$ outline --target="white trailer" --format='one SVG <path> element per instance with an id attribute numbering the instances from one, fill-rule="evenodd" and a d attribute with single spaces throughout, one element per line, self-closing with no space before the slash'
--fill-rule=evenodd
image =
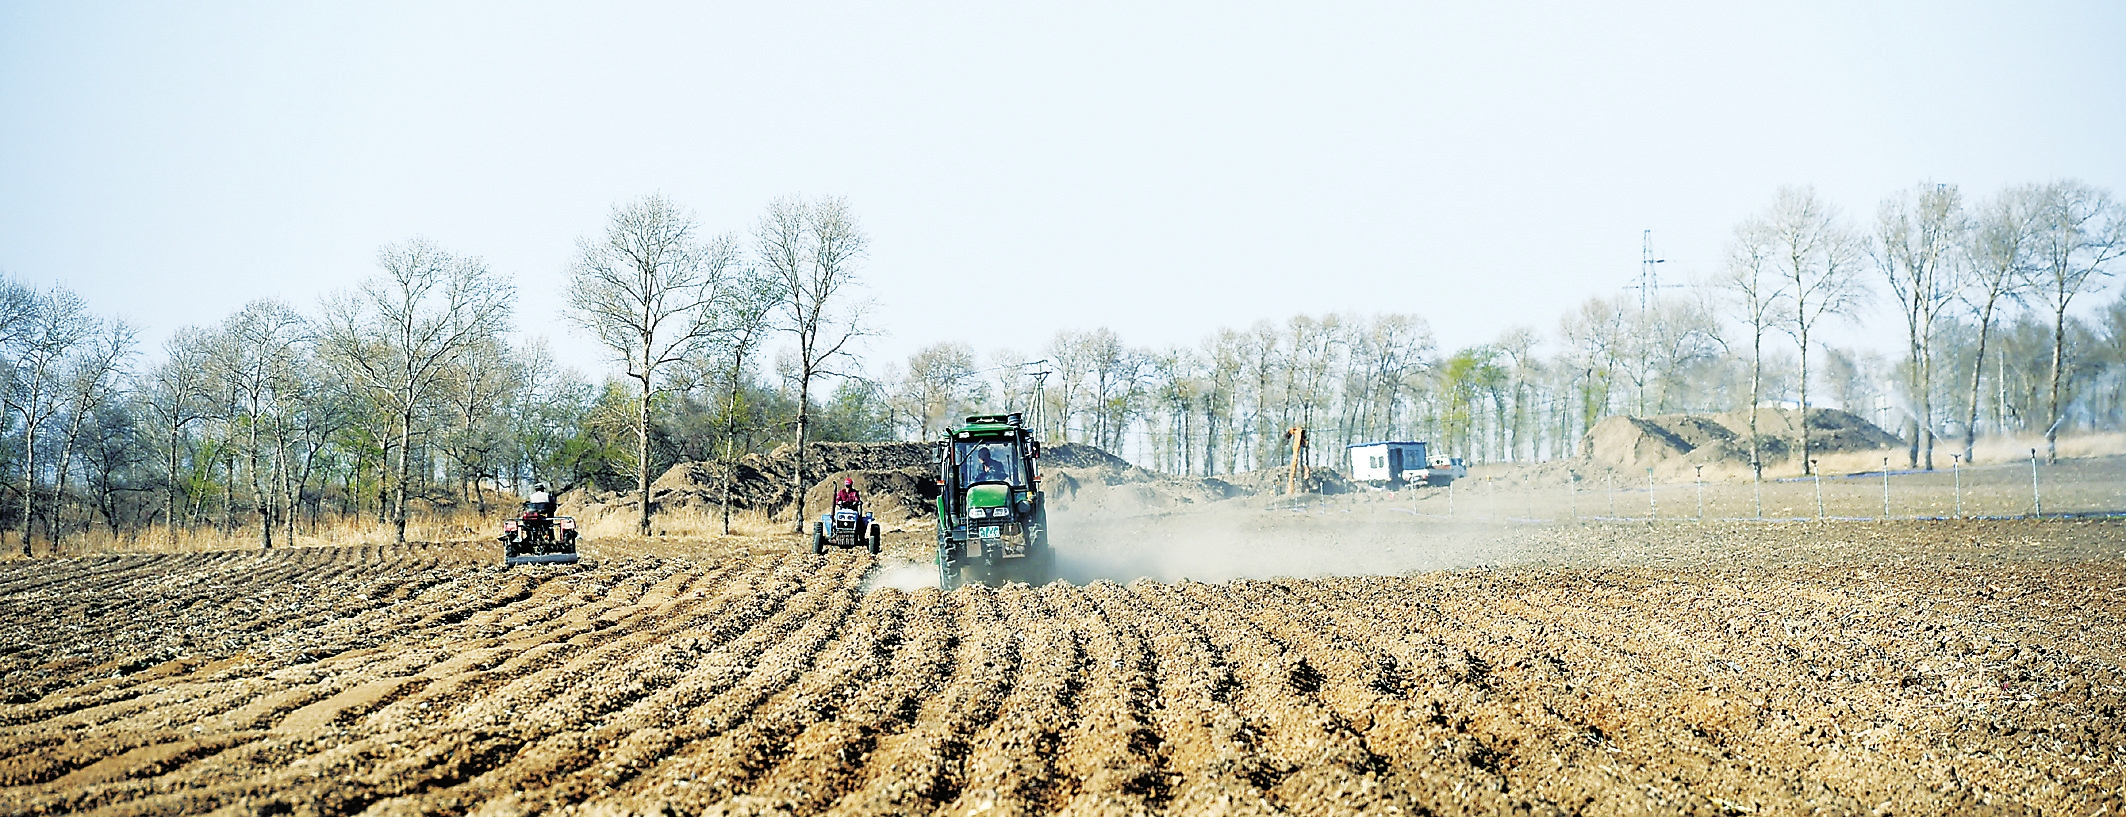
<path id="1" fill-rule="evenodd" d="M 1354 481 L 1385 487 L 1398 487 L 1410 481 L 1422 479 L 1422 473 L 1427 463 L 1427 443 L 1422 441 L 1383 441 L 1347 445 L 1350 478 Z"/>

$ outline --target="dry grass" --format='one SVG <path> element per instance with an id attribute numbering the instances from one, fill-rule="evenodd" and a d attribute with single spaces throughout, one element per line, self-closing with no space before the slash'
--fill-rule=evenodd
<path id="1" fill-rule="evenodd" d="M 225 534 L 217 526 L 181 527 L 173 532 L 168 525 L 153 525 L 143 530 L 115 533 L 103 528 L 62 538 L 56 551 L 68 556 L 116 553 L 185 553 L 262 548 L 262 539 L 256 523 Z M 274 547 L 341 547 L 392 544 L 396 539 L 393 527 L 365 515 L 324 520 L 314 527 L 300 524 L 291 542 L 280 529 L 275 531 Z M 408 541 L 462 541 L 488 538 L 498 534 L 499 509 L 482 514 L 470 509 L 449 509 L 412 515 L 407 526 Z M 40 538 L 33 543 L 36 554 L 45 555 L 53 551 L 50 541 Z M 10 553 L 19 550 L 19 538 L 11 538 Z"/>
<path id="2" fill-rule="evenodd" d="M 589 540 L 637 536 L 637 510 L 631 503 L 616 502 L 595 507 L 564 507 L 563 512 L 576 517 L 580 534 Z M 652 536 L 711 538 L 722 536 L 724 531 L 722 509 L 712 506 L 688 506 L 657 512 L 652 519 Z M 770 535 L 788 532 L 789 518 L 786 513 L 776 517 L 760 510 L 742 510 L 731 513 L 731 531 L 733 535 L 746 536 Z"/>

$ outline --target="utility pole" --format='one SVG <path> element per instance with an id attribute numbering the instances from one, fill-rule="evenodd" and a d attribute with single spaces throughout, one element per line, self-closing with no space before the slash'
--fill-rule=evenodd
<path id="1" fill-rule="evenodd" d="M 1658 282 L 1657 264 L 1665 263 L 1665 259 L 1656 259 L 1651 244 L 1651 230 L 1647 229 L 1642 232 L 1642 267 L 1637 284 L 1626 288 L 1635 288 L 1639 290 L 1639 306 L 1641 313 L 1646 312 L 1650 307 L 1657 290 L 1665 287 Z"/>
<path id="2" fill-rule="evenodd" d="M 1022 368 L 1033 368 L 1037 370 L 1029 373 L 1036 381 L 1033 410 L 1034 416 L 1033 427 L 1038 435 L 1045 436 L 1045 378 L 1054 373 L 1044 368 L 1049 362 L 1048 358 L 1017 364 Z"/>

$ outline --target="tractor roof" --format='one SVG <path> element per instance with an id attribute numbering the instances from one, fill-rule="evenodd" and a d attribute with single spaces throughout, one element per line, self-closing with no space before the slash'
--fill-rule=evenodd
<path id="1" fill-rule="evenodd" d="M 999 434 L 1010 434 L 1020 429 L 1023 425 L 1020 414 L 1015 412 L 1010 414 L 998 415 L 976 415 L 965 417 L 966 424 L 957 430 L 954 436 L 966 435 L 973 436 L 987 436 Z"/>

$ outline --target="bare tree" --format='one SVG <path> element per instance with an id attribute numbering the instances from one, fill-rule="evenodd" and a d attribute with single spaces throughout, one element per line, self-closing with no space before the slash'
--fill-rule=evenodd
<path id="1" fill-rule="evenodd" d="M 68 426 L 63 437 L 56 482 L 56 494 L 60 501 L 55 507 L 50 537 L 56 549 L 64 528 L 61 516 L 68 491 L 75 450 L 85 425 L 89 423 L 99 407 L 105 405 L 114 392 L 127 360 L 135 353 L 137 332 L 122 320 L 97 321 L 100 327 L 68 362 L 66 378 L 68 389 Z M 84 528 L 94 520 L 91 515 Z"/>
<path id="2" fill-rule="evenodd" d="M 1773 258 L 1789 294 L 1784 328 L 1799 346 L 1800 457 L 1804 475 L 1813 473 L 1808 416 L 1809 347 L 1811 335 L 1824 318 L 1849 315 L 1866 294 L 1857 270 L 1866 252 L 1865 238 L 1849 225 L 1833 205 L 1820 199 L 1812 187 L 1787 187 L 1780 190 L 1767 220 L 1773 240 Z"/>
<path id="3" fill-rule="evenodd" d="M 2126 210 L 2105 191 L 2078 181 L 2058 181 L 2043 186 L 2037 196 L 2035 265 L 2029 275 L 2031 291 L 2043 302 L 2054 318 L 2046 436 L 2048 461 L 2057 462 L 2057 433 L 2062 420 L 2060 395 L 2062 375 L 2065 364 L 2068 320 L 2066 312 L 2074 298 L 2094 282 L 2111 275 L 2108 266 L 2126 252 Z"/>
<path id="4" fill-rule="evenodd" d="M 1229 451 L 1242 434 L 1237 433 L 1238 405 L 1244 343 L 1244 336 L 1230 329 L 1221 329 L 1204 341 L 1201 352 L 1206 368 L 1206 381 L 1202 404 L 1204 433 L 1203 446 L 1204 473 L 1210 477 L 1220 472 L 1219 455 L 1221 451 Z M 1224 468 L 1229 472 L 1235 470 L 1238 459 L 1230 454 Z M 1389 423 L 1393 423 L 1394 400 L 1390 400 L 1388 407 Z"/>
<path id="5" fill-rule="evenodd" d="M 506 331 L 515 290 L 477 258 L 456 256 L 421 238 L 381 248 L 377 260 L 384 274 L 367 280 L 354 292 L 337 294 L 325 300 L 319 336 L 319 351 L 330 364 L 391 417 L 398 458 L 392 473 L 389 516 L 398 542 L 405 542 L 408 488 L 417 418 L 447 386 L 455 360 L 481 339 Z"/>
<path id="6" fill-rule="evenodd" d="M 892 399 L 901 406 L 899 414 L 907 418 L 915 428 L 910 429 L 919 439 L 928 433 L 946 426 L 955 415 L 964 413 L 972 403 L 978 402 L 984 389 L 976 366 L 973 348 L 962 342 L 942 342 L 925 346 L 910 355 L 905 373 Z"/>
<path id="7" fill-rule="evenodd" d="M 1123 452 L 1126 426 L 1141 408 L 1143 376 L 1148 360 L 1148 354 L 1128 347 L 1109 329 L 1102 327 L 1083 336 L 1081 353 L 1087 365 L 1090 393 L 1090 422 L 1094 444 L 1118 454 Z"/>
<path id="8" fill-rule="evenodd" d="M 1907 368 L 1912 393 L 1909 397 L 1917 428 L 1910 466 L 1919 468 L 1922 449 L 1925 469 L 1932 470 L 1935 426 L 1933 411 L 1933 385 L 1935 322 L 1963 288 L 1962 249 L 1970 226 L 1956 185 L 1923 184 L 1885 199 L 1879 206 L 1873 257 L 1898 302 L 1908 329 Z"/>
<path id="9" fill-rule="evenodd" d="M 2028 283 L 2028 274 L 2037 248 L 2036 211 L 2040 189 L 2032 184 L 2007 189 L 1982 205 L 1973 227 L 1967 234 L 1968 246 L 1965 253 L 1971 265 L 1961 297 L 1977 321 L 1977 341 L 1972 365 L 1962 459 L 1968 463 L 1973 459 L 1979 412 L 1979 390 L 1996 311 L 2004 299 L 2018 299 Z"/>
<path id="10" fill-rule="evenodd" d="M 1540 370 L 1541 364 L 1534 352 L 1537 341 L 1535 330 L 1524 326 L 1515 326 L 1506 330 L 1492 345 L 1505 359 L 1512 396 L 1512 416 L 1506 425 L 1506 432 L 1509 439 L 1505 459 L 1509 461 L 1519 461 L 1523 450 L 1527 450 L 1529 459 L 1535 459 L 1535 450 L 1527 435 L 1528 426 L 1529 386 L 1532 376 Z"/>
<path id="11" fill-rule="evenodd" d="M 6 400 L 7 407 L 20 417 L 23 431 L 22 490 L 22 556 L 29 557 L 38 489 L 38 436 L 45 423 L 65 407 L 65 388 L 60 379 L 65 361 L 100 327 L 77 294 L 62 288 L 35 294 L 28 319 L 13 345 L 14 378 Z"/>
<path id="12" fill-rule="evenodd" d="M 1758 406 L 1762 398 L 1765 335 L 1776 323 L 1788 293 L 1781 278 L 1773 272 L 1774 235 L 1767 216 L 1758 216 L 1737 225 L 1729 245 L 1725 271 L 1714 283 L 1723 293 L 1731 315 L 1749 328 L 1751 335 L 1751 359 L 1747 411 L 1751 466 L 1754 480 L 1761 481 L 1763 469 L 1762 448 L 1758 433 Z"/>
<path id="13" fill-rule="evenodd" d="M 443 447 L 457 466 L 461 495 L 483 515 L 487 512 L 487 498 L 482 486 L 483 479 L 497 475 L 497 455 L 506 448 L 506 411 L 508 402 L 528 388 L 526 357 L 518 354 L 503 337 L 488 337 L 473 344 L 454 366 L 446 394 L 454 427 L 444 440 Z"/>
<path id="14" fill-rule="evenodd" d="M 810 416 L 811 386 L 820 376 L 837 374 L 830 369 L 834 361 L 851 353 L 850 343 L 867 334 L 860 308 L 838 309 L 856 283 L 855 263 L 865 252 L 869 240 L 842 198 L 826 198 L 810 201 L 792 196 L 772 201 L 755 229 L 756 250 L 762 269 L 780 285 L 783 316 L 781 328 L 794 336 L 797 344 L 791 372 L 798 391 L 792 488 L 800 507 L 793 512 L 794 530 L 803 533 L 802 499 L 805 489 L 805 447 Z"/>
<path id="15" fill-rule="evenodd" d="M 1577 309 L 1560 319 L 1560 333 L 1566 344 L 1564 359 L 1577 375 L 1574 380 L 1578 387 L 1580 407 L 1571 436 L 1584 439 L 1595 423 L 1608 410 L 1617 372 L 1623 368 L 1630 327 L 1628 302 L 1621 295 L 1608 298 L 1590 298 Z M 1443 408 L 1453 410 L 1459 397 L 1450 391 L 1442 395 Z"/>
<path id="16" fill-rule="evenodd" d="M 1050 342 L 1047 353 L 1054 366 L 1054 387 L 1048 390 L 1050 405 L 1043 410 L 1054 425 L 1052 430 L 1044 429 L 1043 434 L 1048 440 L 1072 443 L 1071 420 L 1082 407 L 1089 363 L 1084 335 L 1066 330 L 1058 332 Z"/>
<path id="17" fill-rule="evenodd" d="M 740 269 L 719 309 L 719 322 L 723 330 L 721 352 L 725 396 L 725 436 L 721 509 L 723 533 L 729 536 L 731 529 L 732 491 L 737 478 L 737 443 L 746 409 L 743 401 L 751 364 L 771 326 L 770 317 L 781 301 L 776 279 L 762 273 L 757 266 Z"/>
<path id="18" fill-rule="evenodd" d="M 278 301 L 267 299 L 250 302 L 227 320 L 221 329 L 222 342 L 214 346 L 217 354 L 208 361 L 211 369 L 237 397 L 254 508 L 260 518 L 262 548 L 272 548 L 274 529 L 280 521 L 276 507 L 277 484 L 284 465 L 286 425 L 281 402 L 302 388 L 295 375 L 296 346 L 307 338 L 308 322 L 290 307 Z M 262 434 L 271 441 L 270 462 L 262 465 Z"/>
<path id="19" fill-rule="evenodd" d="M 211 377 L 207 370 L 208 343 L 205 332 L 195 328 L 180 329 L 164 345 L 164 361 L 153 369 L 143 390 L 144 403 L 153 414 L 155 434 L 160 437 L 166 468 L 166 518 L 168 543 L 176 545 L 178 524 L 178 498 L 182 485 L 181 462 L 185 449 L 186 429 L 206 416 Z"/>
<path id="20" fill-rule="evenodd" d="M 577 317 L 625 366 L 625 374 L 637 384 L 635 423 L 639 535 L 650 535 L 650 432 L 652 399 L 666 388 L 665 369 L 699 352 L 719 331 L 714 305 L 737 259 L 736 241 L 726 235 L 703 241 L 692 214 L 660 195 L 652 195 L 612 208 L 603 240 L 580 239 L 572 273 L 571 302 L 579 312 Z"/>

